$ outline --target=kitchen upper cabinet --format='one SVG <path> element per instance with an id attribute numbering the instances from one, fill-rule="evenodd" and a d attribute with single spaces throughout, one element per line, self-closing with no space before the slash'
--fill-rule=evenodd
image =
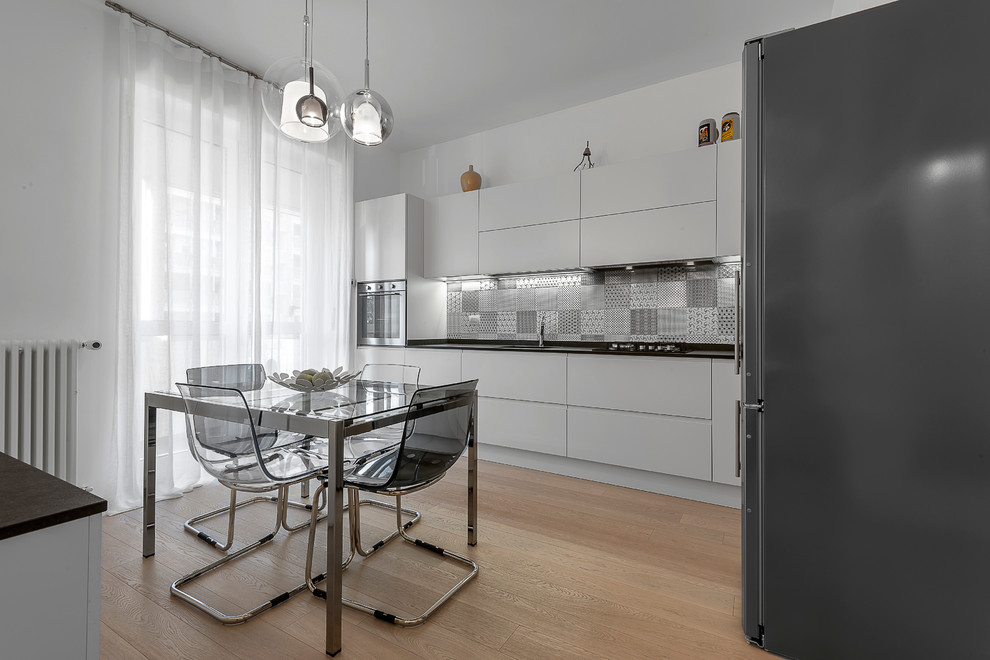
<path id="1" fill-rule="evenodd" d="M 716 256 L 741 255 L 742 213 L 742 140 L 738 139 L 717 145 L 717 199 L 716 214 L 717 218 L 716 235 Z"/>
<path id="2" fill-rule="evenodd" d="M 568 173 L 564 175 L 479 190 L 479 231 L 504 229 L 576 219 L 580 218 L 581 180 L 579 173 Z"/>
<path id="3" fill-rule="evenodd" d="M 400 194 L 355 203 L 354 253 L 355 257 L 355 279 L 359 282 L 406 279 L 406 266 L 407 208 L 412 198 L 419 206 L 418 214 L 422 216 L 422 201 L 405 194 Z"/>
<path id="4" fill-rule="evenodd" d="M 738 419 L 738 406 L 741 396 L 741 384 L 740 375 L 735 373 L 734 361 L 726 360 L 712 360 L 712 481 L 738 486 L 742 484 L 739 470 L 741 445 L 740 446 Z"/>
<path id="5" fill-rule="evenodd" d="M 433 278 L 449 276 L 474 275 L 479 273 L 478 230 L 479 190 L 429 199 L 426 203 L 425 242 L 424 249 L 425 265 L 425 276 Z"/>
<path id="6" fill-rule="evenodd" d="M 585 218 L 716 200 L 716 149 L 711 146 L 682 151 L 673 152 L 650 158 L 608 165 L 581 171 L 581 217 Z M 623 236 L 624 241 L 641 241 L 639 236 Z"/>
<path id="7" fill-rule="evenodd" d="M 480 272 L 487 274 L 519 273 L 573 269 L 578 267 L 580 259 L 581 241 L 580 220 L 562 222 L 479 232 L 478 244 Z"/>
<path id="8" fill-rule="evenodd" d="M 714 256 L 716 240 L 716 202 L 703 202 L 585 219 L 581 219 L 580 253 L 580 267 L 590 267 L 695 259 Z"/>

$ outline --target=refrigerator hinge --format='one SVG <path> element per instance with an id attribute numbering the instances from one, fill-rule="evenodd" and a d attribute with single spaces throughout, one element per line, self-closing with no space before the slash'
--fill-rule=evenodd
<path id="1" fill-rule="evenodd" d="M 761 413 L 765 412 L 765 402 L 762 400 L 758 400 L 758 403 L 742 403 L 741 406 L 744 409 L 749 410 L 753 410 L 757 412 Z"/>

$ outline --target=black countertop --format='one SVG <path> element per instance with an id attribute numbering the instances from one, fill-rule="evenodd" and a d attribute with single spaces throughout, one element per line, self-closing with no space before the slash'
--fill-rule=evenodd
<path id="1" fill-rule="evenodd" d="M 109 507 L 105 500 L 3 453 L 0 453 L 0 539 L 8 538 L 104 512 Z"/>
<path id="2" fill-rule="evenodd" d="M 406 348 L 446 349 L 456 349 L 563 353 L 609 355 L 631 355 L 647 357 L 674 357 L 732 359 L 735 353 L 732 346 L 709 344 L 682 344 L 685 350 L 681 352 L 661 352 L 645 350 L 611 350 L 612 342 L 545 342 L 545 347 L 539 347 L 537 341 L 516 341 L 512 342 L 483 340 L 412 340 L 407 343 Z"/>

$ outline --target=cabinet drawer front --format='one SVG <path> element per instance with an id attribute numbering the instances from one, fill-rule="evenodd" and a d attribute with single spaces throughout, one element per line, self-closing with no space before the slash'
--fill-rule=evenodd
<path id="1" fill-rule="evenodd" d="M 562 456 L 566 455 L 566 410 L 564 406 L 548 404 L 481 397 L 479 401 L 478 426 L 480 443 Z"/>
<path id="2" fill-rule="evenodd" d="M 562 354 L 514 353 L 510 351 L 464 351 L 462 363 L 463 380 L 479 378 L 479 392 L 481 396 L 561 404 L 565 402 L 567 356 Z"/>
<path id="3" fill-rule="evenodd" d="M 581 172 L 581 217 L 586 218 L 596 216 L 716 200 L 716 149 L 707 147 L 669 153 L 652 158 L 613 164 Z"/>
<path id="4" fill-rule="evenodd" d="M 580 218 L 580 174 L 570 173 L 565 175 L 514 184 L 481 189 L 479 200 L 479 227 L 481 231 L 509 228 L 575 219 Z"/>
<path id="5" fill-rule="evenodd" d="M 382 347 L 369 346 L 355 348 L 355 355 L 354 370 L 360 370 L 367 364 L 373 363 L 382 364 L 405 364 L 405 349 L 401 347 Z"/>
<path id="6" fill-rule="evenodd" d="M 711 480 L 711 424 L 706 421 L 643 414 L 567 407 L 567 457 L 704 480 Z"/>
<path id="7" fill-rule="evenodd" d="M 710 419 L 711 415 L 711 359 L 592 355 L 588 356 L 569 355 L 568 359 L 567 378 L 567 404 L 579 406 Z"/>
<path id="8" fill-rule="evenodd" d="M 699 203 L 581 220 L 581 266 L 603 266 L 710 257 L 716 252 L 716 215 L 715 202 Z"/>
<path id="9" fill-rule="evenodd" d="M 407 348 L 405 352 L 405 364 L 421 367 L 420 380 L 420 386 L 426 386 L 461 382 L 461 355 L 462 351 L 454 349 L 425 349 Z"/>
<path id="10" fill-rule="evenodd" d="M 479 233 L 479 267 L 482 273 L 494 274 L 528 272 L 577 268 L 580 258 L 580 220 L 562 222 L 483 232 Z"/>

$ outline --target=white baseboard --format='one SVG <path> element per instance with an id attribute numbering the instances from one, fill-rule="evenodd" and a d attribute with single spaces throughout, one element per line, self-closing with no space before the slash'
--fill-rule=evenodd
<path id="1" fill-rule="evenodd" d="M 734 486 L 592 462 L 582 460 L 479 443 L 479 459 L 615 485 L 739 509 L 741 508 L 741 487 Z"/>

